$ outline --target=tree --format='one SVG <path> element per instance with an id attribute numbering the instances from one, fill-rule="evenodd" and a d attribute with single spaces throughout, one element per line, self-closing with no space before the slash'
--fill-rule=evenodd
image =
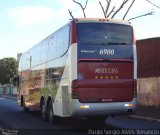
<path id="1" fill-rule="evenodd" d="M 16 59 L 11 57 L 12 58 L 6 58 L 0 59 L 0 82 L 1 84 L 5 84 L 9 83 L 11 78 L 12 78 L 17 74 L 18 70 L 18 63 Z"/>
<path id="2" fill-rule="evenodd" d="M 159 9 L 160 9 L 160 7 L 152 2 L 148 0 L 146 0 L 147 2 L 151 4 L 155 7 Z"/>
<path id="3" fill-rule="evenodd" d="M 77 4 L 81 7 L 84 17 L 85 19 L 86 17 L 86 15 L 85 10 L 87 6 L 88 2 L 88 0 L 86 0 L 85 6 L 81 6 L 83 5 L 81 3 L 74 0 L 72 1 Z M 73 20 L 74 18 L 71 11 L 68 9 L 69 13 L 72 18 Z"/>
<path id="4" fill-rule="evenodd" d="M 129 1 L 130 3 L 127 9 L 122 18 L 124 21 L 131 8 L 135 2 L 135 0 L 121 0 L 121 3 L 117 9 L 116 6 L 113 4 L 111 4 L 117 1 L 111 0 L 104 0 L 106 1 L 106 5 L 102 5 L 101 1 L 103 0 L 100 0 L 99 3 L 100 6 L 102 10 L 103 14 L 105 18 L 113 18 L 111 19 L 115 18 L 115 17 L 119 12 L 120 14 L 120 12 Z M 86 0 L 86 2 L 85 6 L 81 6 L 83 5 L 81 3 L 74 0 L 72 1 L 77 4 L 81 7 L 81 8 L 83 12 L 85 19 L 86 17 L 86 15 L 85 10 L 87 6 L 88 0 Z M 133 17 L 127 20 L 131 20 L 139 18 L 145 16 L 152 15 L 155 13 L 152 11 L 148 11 L 150 12 L 140 15 L 139 15 L 135 17 Z M 73 20 L 74 18 L 74 16 L 73 16 L 71 11 L 68 8 L 69 13 L 72 18 Z M 145 0 L 147 1 L 151 3 L 149 0 Z M 157 7 L 159 8 L 158 5 Z M 154 6 L 156 6 L 155 4 Z"/>
<path id="5" fill-rule="evenodd" d="M 100 6 L 103 12 L 105 18 L 109 18 L 107 17 L 112 18 L 114 18 L 123 8 L 126 4 L 126 3 L 130 1 L 128 0 L 123 0 L 119 7 L 116 9 L 115 8 L 115 4 L 112 8 L 111 5 L 111 4 L 113 0 L 106 0 L 106 6 L 105 10 L 104 7 L 101 2 L 100 0 L 99 2 Z M 135 1 L 136 0 L 132 0 L 131 4 L 130 5 L 125 13 L 123 17 L 123 21 L 127 15 L 129 11 L 133 5 Z M 111 8 L 110 12 L 109 9 L 109 8 Z"/>
<path id="6" fill-rule="evenodd" d="M 130 0 L 123 0 L 119 7 L 116 9 L 115 8 L 115 4 L 113 7 L 109 7 L 111 6 L 111 2 L 114 0 L 106 0 L 106 8 L 105 10 L 100 0 L 99 3 L 103 12 L 105 18 L 114 18 L 123 8 L 129 1 L 130 3 Z M 148 11 L 150 12 L 140 15 L 139 15 L 135 17 L 128 19 L 128 21 L 142 17 L 150 15 L 152 15 L 155 13 L 152 11 Z M 124 21 L 126 17 L 129 12 L 135 1 L 136 0 L 132 0 L 123 17 L 122 18 Z M 109 9 L 109 8 L 111 8 L 110 12 Z"/>

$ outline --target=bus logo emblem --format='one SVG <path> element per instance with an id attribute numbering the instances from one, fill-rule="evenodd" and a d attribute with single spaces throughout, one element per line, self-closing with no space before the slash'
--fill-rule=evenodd
<path id="1" fill-rule="evenodd" d="M 83 80 L 84 79 L 84 75 L 81 73 L 79 73 L 78 76 L 78 80 Z"/>

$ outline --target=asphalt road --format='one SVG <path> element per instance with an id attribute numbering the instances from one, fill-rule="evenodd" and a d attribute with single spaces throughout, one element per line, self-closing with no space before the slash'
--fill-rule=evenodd
<path id="1" fill-rule="evenodd" d="M 18 129 L 19 134 L 33 134 L 33 135 L 37 134 L 39 135 L 44 134 L 44 135 L 56 133 L 68 134 L 70 135 L 71 134 L 75 135 L 76 134 L 88 134 L 88 133 L 90 129 L 97 129 L 99 128 L 109 130 L 107 129 L 111 129 L 111 126 L 108 126 L 106 123 L 102 124 L 97 123 L 89 122 L 88 121 L 83 119 L 79 119 L 73 118 L 65 119 L 58 124 L 52 124 L 46 121 L 44 121 L 41 119 L 40 112 L 30 111 L 32 112 L 27 113 L 23 112 L 23 110 L 21 107 L 17 106 L 17 104 L 16 100 L 0 97 L 0 127 L 2 127 L 2 129 L 13 129 L 17 131 Z"/>
<path id="2" fill-rule="evenodd" d="M 124 129 L 124 133 L 128 134 L 128 130 L 129 131 L 135 134 L 138 132 L 131 129 L 133 129 L 137 130 L 137 129 L 141 131 L 142 130 L 148 131 L 149 129 L 153 130 L 155 134 L 160 134 L 160 123 L 135 119 L 132 119 L 128 117 L 113 117 L 115 118 L 109 117 L 103 124 L 97 123 L 90 121 L 90 122 L 84 119 L 78 119 L 74 118 L 64 119 L 61 123 L 57 124 L 52 124 L 48 122 L 41 119 L 40 114 L 39 112 L 32 111 L 28 113 L 23 112 L 22 108 L 18 106 L 16 100 L 0 97 L 0 135 L 2 134 L 7 135 L 11 134 L 20 135 L 46 135 L 53 134 L 57 135 L 61 134 L 70 135 L 82 135 L 87 134 L 85 135 L 94 134 L 110 134 L 108 133 L 115 134 L 120 134 L 120 130 Z"/>

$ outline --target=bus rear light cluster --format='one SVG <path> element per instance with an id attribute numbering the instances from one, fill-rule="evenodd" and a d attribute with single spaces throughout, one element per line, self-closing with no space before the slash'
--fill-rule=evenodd
<path id="1" fill-rule="evenodd" d="M 133 107 L 135 105 L 133 104 L 124 104 L 125 107 Z"/>
<path id="2" fill-rule="evenodd" d="M 71 85 L 72 89 L 78 88 L 78 80 L 76 79 L 77 80 L 73 80 Z"/>
<path id="3" fill-rule="evenodd" d="M 71 93 L 72 99 L 78 99 L 79 97 L 79 92 L 77 91 L 72 91 L 72 95 Z"/>
<path id="4" fill-rule="evenodd" d="M 71 92 L 72 99 L 78 99 L 79 97 L 78 84 L 78 80 L 73 80 L 71 85 L 72 89 L 72 94 Z"/>

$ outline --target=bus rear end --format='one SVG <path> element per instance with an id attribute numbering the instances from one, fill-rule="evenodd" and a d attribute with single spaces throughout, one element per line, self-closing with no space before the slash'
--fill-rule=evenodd
<path id="1" fill-rule="evenodd" d="M 129 23 L 123 22 L 119 22 L 112 20 L 91 20 L 93 21 L 85 20 L 79 20 L 74 23 L 73 22 L 75 35 L 74 40 L 77 42 L 72 45 L 76 50 L 73 49 L 74 53 L 76 52 L 76 56 L 72 62 L 72 67 L 77 69 L 71 72 L 76 75 L 71 79 L 72 86 L 71 87 L 71 95 L 72 99 L 71 108 L 71 116 L 102 116 L 113 115 L 130 114 L 134 114 L 136 109 L 136 92 L 137 70 L 136 49 L 134 39 L 133 28 Z"/>

